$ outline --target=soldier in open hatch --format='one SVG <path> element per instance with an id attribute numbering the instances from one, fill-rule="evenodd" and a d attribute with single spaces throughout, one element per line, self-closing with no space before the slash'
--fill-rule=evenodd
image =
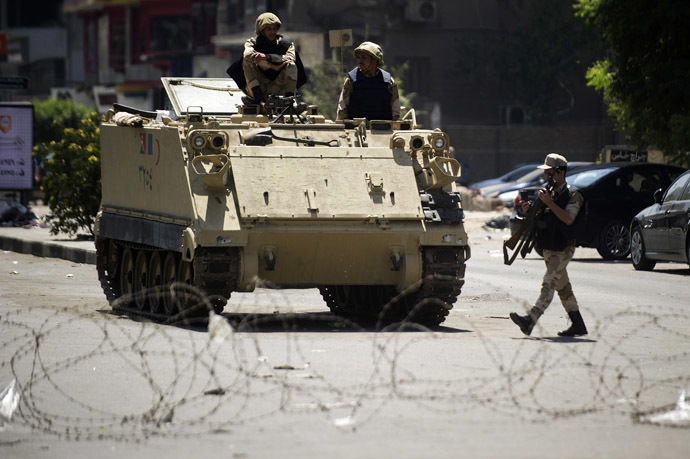
<path id="1" fill-rule="evenodd" d="M 358 66 L 350 71 L 343 85 L 338 105 L 337 120 L 360 118 L 365 118 L 369 120 L 397 120 L 400 116 L 400 103 L 397 85 L 390 73 L 380 68 L 383 63 L 383 53 L 381 47 L 374 43 L 365 41 L 354 50 L 354 54 L 358 61 Z"/>
<path id="2" fill-rule="evenodd" d="M 546 188 L 539 191 L 538 197 L 546 206 L 543 212 L 538 218 L 536 228 L 536 243 L 543 251 L 543 256 L 546 266 L 546 272 L 543 278 L 541 292 L 535 304 L 524 317 L 514 312 L 510 313 L 511 320 L 518 325 L 525 335 L 530 335 L 539 318 L 549 306 L 554 296 L 554 291 L 558 293 L 562 303 L 572 322 L 569 328 L 557 334 L 569 337 L 584 335 L 588 333 L 571 286 L 566 269 L 574 254 L 576 242 L 573 236 L 575 220 L 584 202 L 582 194 L 575 188 L 568 185 L 565 178 L 567 166 L 567 160 L 559 154 L 552 153 L 547 155 L 544 165 L 538 167 L 543 169 L 551 188 L 551 193 Z M 531 201 L 522 206 L 526 213 Z"/>
<path id="3" fill-rule="evenodd" d="M 275 14 L 267 12 L 259 15 L 256 21 L 256 37 L 251 37 L 246 41 L 242 59 L 234 63 L 226 72 L 237 82 L 240 88 L 257 104 L 265 103 L 269 94 L 291 96 L 295 95 L 296 89 L 306 83 L 306 74 L 294 44 L 290 38 L 278 33 L 282 24 L 280 20 Z"/>

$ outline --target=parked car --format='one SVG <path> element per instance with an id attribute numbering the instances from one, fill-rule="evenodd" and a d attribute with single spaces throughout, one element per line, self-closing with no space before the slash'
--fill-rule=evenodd
<path id="1" fill-rule="evenodd" d="M 630 253 L 630 222 L 635 215 L 643 209 L 654 203 L 654 191 L 660 188 L 665 189 L 686 169 L 675 166 L 651 163 L 625 163 L 621 162 L 586 166 L 580 167 L 567 174 L 566 179 L 569 184 L 578 188 L 585 199 L 585 205 L 581 211 L 585 220 L 582 238 L 576 242 L 578 246 L 596 248 L 603 259 L 625 259 Z M 525 218 L 517 204 L 509 220 L 510 232 L 515 232 L 520 226 Z M 522 189 L 516 203 L 534 199 L 541 186 L 536 186 Z"/>
<path id="2" fill-rule="evenodd" d="M 508 185 L 521 182 L 523 177 L 528 174 L 538 171 L 537 166 L 540 164 L 526 164 L 518 167 L 500 177 L 481 181 L 474 183 L 469 186 L 470 189 L 478 190 L 480 195 L 487 197 L 489 197 L 496 191 Z"/>
<path id="3" fill-rule="evenodd" d="M 535 170 L 539 164 L 535 163 L 531 163 L 527 164 L 523 164 L 516 167 L 512 170 L 498 177 L 475 182 L 467 186 L 471 189 L 479 189 L 481 194 L 483 189 L 488 191 L 490 187 L 504 186 L 517 180 L 526 174 Z"/>
<path id="4" fill-rule="evenodd" d="M 520 182 L 516 182 L 512 184 L 507 184 L 486 197 L 490 197 L 500 199 L 505 207 L 513 207 L 521 189 L 534 186 L 538 189 L 544 186 L 546 178 L 542 169 L 536 169 L 522 177 Z M 582 166 L 591 165 L 591 162 L 568 162 L 568 175 L 572 171 Z"/>
<path id="5" fill-rule="evenodd" d="M 664 193 L 661 188 L 654 193 L 655 203 L 638 213 L 633 219 L 630 226 L 631 238 L 631 259 L 635 270 L 652 270 L 658 261 L 666 261 L 686 263 L 690 263 L 690 234 L 688 230 L 690 225 L 690 171 L 687 171 L 675 180 Z"/>

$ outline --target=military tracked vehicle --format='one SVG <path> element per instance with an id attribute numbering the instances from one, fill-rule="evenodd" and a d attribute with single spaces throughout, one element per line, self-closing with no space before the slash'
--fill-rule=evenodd
<path id="1" fill-rule="evenodd" d="M 242 93 L 231 79 L 162 78 L 173 110 L 150 112 L 115 104 L 101 125 L 102 201 L 95 228 L 99 280 L 113 307 L 168 320 L 188 311 L 192 303 L 188 295 L 175 295 L 176 285 L 187 285 L 203 293 L 211 306 L 219 313 L 233 292 L 252 292 L 258 285 L 280 288 L 318 288 L 332 313 L 355 319 L 382 318 L 386 322 L 408 320 L 429 326 L 441 324 L 454 304 L 464 282 L 465 263 L 470 254 L 460 196 L 455 187 L 461 166 L 450 154 L 449 138 L 443 131 L 418 129 L 413 110 L 398 121 L 328 120 L 318 113 L 318 107 L 299 104 L 291 97 L 272 97 L 264 107 L 242 104 Z"/>

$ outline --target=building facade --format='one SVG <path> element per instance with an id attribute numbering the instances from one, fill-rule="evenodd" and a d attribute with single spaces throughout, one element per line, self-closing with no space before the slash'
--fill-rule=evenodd
<path id="1" fill-rule="evenodd" d="M 518 163 L 541 160 L 550 151 L 558 151 L 572 160 L 593 160 L 602 145 L 618 143 L 606 118 L 601 97 L 584 83 L 584 68 L 558 57 L 559 45 L 587 49 L 583 42 L 561 43 L 564 37 L 577 37 L 581 32 L 573 21 L 571 0 L 530 0 L 523 2 L 496 0 L 342 0 L 336 2 L 313 0 L 65 0 L 55 13 L 55 31 L 36 40 L 29 38 L 39 32 L 29 31 L 27 40 L 52 44 L 61 56 L 35 68 L 53 65 L 52 70 L 38 74 L 52 76 L 52 85 L 75 94 L 74 87 L 88 88 L 101 112 L 115 101 L 150 109 L 163 107 L 160 76 L 226 77 L 225 69 L 241 55 L 245 40 L 254 34 L 255 18 L 264 11 L 276 12 L 284 24 L 281 31 L 292 37 L 308 70 L 333 58 L 340 59 L 340 49 L 330 47 L 328 31 L 351 29 L 353 45 L 341 49 L 345 71 L 356 65 L 351 49 L 366 39 L 382 45 L 388 70 L 407 68 L 404 74 L 396 75 L 404 92 L 413 96 L 412 103 L 424 127 L 439 127 L 450 134 L 458 159 L 463 163 L 466 182 L 504 173 Z M 16 5 L 33 3 L 10 0 L 0 0 L 0 7 L 24 8 Z M 21 48 L 14 37 L 8 46 Z M 14 23 L 0 26 L 13 30 Z M 38 50 L 25 53 L 37 57 Z M 43 52 L 51 47 L 39 46 Z"/>

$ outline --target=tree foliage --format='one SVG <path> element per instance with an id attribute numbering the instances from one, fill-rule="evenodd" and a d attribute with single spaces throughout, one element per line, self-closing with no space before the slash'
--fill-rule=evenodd
<path id="1" fill-rule="evenodd" d="M 333 58 L 323 60 L 321 63 L 309 68 L 308 73 L 309 82 L 301 88 L 302 97 L 306 103 L 318 105 L 320 113 L 324 115 L 327 119 L 335 120 L 340 92 L 345 78 L 341 66 L 340 62 Z"/>
<path id="2" fill-rule="evenodd" d="M 610 114 L 619 129 L 630 132 L 630 139 L 641 148 L 652 146 L 659 147 L 677 163 L 690 167 L 690 2 L 683 0 L 577 0 L 574 6 L 577 15 L 598 28 L 610 52 L 589 68 L 587 74 L 588 84 L 603 93 Z"/>
<path id="3" fill-rule="evenodd" d="M 50 214 L 45 217 L 51 225 L 51 232 L 55 234 L 62 232 L 72 236 L 85 228 L 93 237 L 93 226 L 100 203 L 101 196 L 100 177 L 100 149 L 99 145 L 100 129 L 100 116 L 93 111 L 74 128 L 70 127 L 64 128 L 58 140 L 51 140 L 35 146 L 34 153 L 38 156 L 45 158 L 43 163 L 46 173 L 41 186 L 46 201 L 50 209 Z"/>
<path id="4" fill-rule="evenodd" d="M 56 141 L 61 138 L 65 128 L 77 128 L 82 120 L 88 117 L 91 109 L 70 99 L 60 99 L 53 98 L 43 101 L 34 98 L 32 103 L 34 107 L 34 144 L 40 144 L 52 141 Z"/>

